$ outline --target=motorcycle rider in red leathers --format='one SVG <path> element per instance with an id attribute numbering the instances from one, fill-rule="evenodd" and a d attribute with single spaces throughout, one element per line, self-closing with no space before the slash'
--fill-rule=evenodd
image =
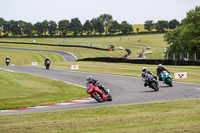
<path id="1" fill-rule="evenodd" d="M 87 85 L 93 84 L 94 86 L 98 86 L 99 88 L 100 89 L 107 94 L 108 92 L 104 87 L 102 84 L 101 85 L 99 81 L 94 79 L 90 74 L 87 78 L 86 88 L 87 87 L 89 86 Z"/>

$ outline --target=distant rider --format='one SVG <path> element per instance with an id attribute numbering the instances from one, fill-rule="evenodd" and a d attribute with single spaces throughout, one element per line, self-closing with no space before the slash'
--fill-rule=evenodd
<path id="1" fill-rule="evenodd" d="M 95 86 L 98 86 L 99 88 L 100 89 L 106 93 L 108 93 L 108 91 L 103 87 L 105 86 L 101 85 L 99 81 L 94 79 L 90 74 L 87 78 L 86 88 L 87 87 L 89 83 L 89 85 L 92 84 Z"/>
<path id="2" fill-rule="evenodd" d="M 148 74 L 152 75 L 156 80 L 157 78 L 157 77 L 153 75 L 153 73 L 146 69 L 148 68 L 144 67 L 142 69 L 142 74 L 141 75 L 143 79 L 143 80 L 145 83 L 144 82 L 144 87 L 148 86 L 147 78 L 147 74 Z"/>
<path id="3" fill-rule="evenodd" d="M 8 55 L 5 60 L 7 66 L 10 62 L 10 59 Z M 7 60 L 9 60 L 8 64 L 7 61 Z"/>
<path id="4" fill-rule="evenodd" d="M 46 67 L 47 62 L 48 60 L 50 64 L 52 62 L 50 60 L 47 56 L 44 62 Z"/>
<path id="5" fill-rule="evenodd" d="M 161 74 L 161 72 L 166 71 L 170 74 L 170 73 L 167 69 L 162 66 L 162 64 L 158 64 L 158 68 L 156 69 L 157 73 L 158 78 L 159 76 L 159 81 L 162 81 Z"/>

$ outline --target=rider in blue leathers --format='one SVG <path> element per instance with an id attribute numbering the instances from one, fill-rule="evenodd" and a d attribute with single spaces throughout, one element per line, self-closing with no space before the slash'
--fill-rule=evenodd
<path id="1" fill-rule="evenodd" d="M 147 78 L 147 74 L 151 74 L 155 79 L 157 79 L 156 76 L 152 75 L 154 74 L 145 68 L 147 67 L 143 67 L 142 70 L 142 74 L 141 75 L 143 79 L 143 80 L 145 83 L 144 82 L 144 87 L 148 86 Z"/>

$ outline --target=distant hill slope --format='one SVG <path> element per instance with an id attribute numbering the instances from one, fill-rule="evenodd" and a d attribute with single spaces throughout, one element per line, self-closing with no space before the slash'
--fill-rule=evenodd
<path id="1" fill-rule="evenodd" d="M 145 30 L 144 25 L 145 24 L 133 24 L 132 26 L 135 33 L 137 32 L 137 28 L 139 28 L 139 32 L 148 32 L 148 30 Z M 152 31 L 156 31 L 154 28 Z"/>

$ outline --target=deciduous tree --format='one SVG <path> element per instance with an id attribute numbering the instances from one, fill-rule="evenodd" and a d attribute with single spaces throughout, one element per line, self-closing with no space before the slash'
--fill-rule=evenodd
<path id="1" fill-rule="evenodd" d="M 200 6 L 197 6 L 196 8 L 188 12 L 186 18 L 181 21 L 182 25 L 178 27 L 177 27 L 172 31 L 169 32 L 164 35 L 164 40 L 171 46 L 168 48 L 168 52 L 182 52 L 196 53 L 200 53 Z"/>
<path id="2" fill-rule="evenodd" d="M 145 21 L 144 28 L 150 32 L 151 32 L 151 31 L 154 27 L 154 25 L 153 20 L 147 20 L 149 21 Z"/>
<path id="3" fill-rule="evenodd" d="M 159 32 L 165 32 L 165 29 L 168 29 L 168 21 L 162 20 L 158 21 L 155 25 L 155 29 Z"/>
<path id="4" fill-rule="evenodd" d="M 110 34 L 114 34 L 115 33 L 120 32 L 120 25 L 117 21 L 113 21 L 111 24 L 111 27 L 110 25 L 109 30 Z"/>
<path id="5" fill-rule="evenodd" d="M 24 28 L 24 34 L 28 34 L 26 35 L 29 36 L 31 35 L 33 30 L 34 30 L 34 26 L 30 23 L 25 23 Z"/>
<path id="6" fill-rule="evenodd" d="M 36 31 L 39 37 L 40 36 L 41 36 L 43 32 L 43 26 L 41 22 L 38 22 L 34 24 L 34 28 Z"/>
<path id="7" fill-rule="evenodd" d="M 44 31 L 45 37 L 47 34 L 49 26 L 49 22 L 46 20 L 45 19 L 42 23 L 42 28 L 41 26 L 43 33 Z"/>
<path id="8" fill-rule="evenodd" d="M 176 19 L 172 19 L 174 20 L 169 21 L 169 27 L 170 29 L 174 29 L 178 26 L 180 25 L 179 21 L 176 20 Z"/>
<path id="9" fill-rule="evenodd" d="M 73 18 L 75 19 L 71 19 L 70 28 L 71 31 L 73 32 L 74 36 L 77 36 L 77 34 L 81 33 L 83 29 L 82 25 L 79 19 L 80 18 Z"/>
<path id="10" fill-rule="evenodd" d="M 90 35 L 92 31 L 93 30 L 92 25 L 88 19 L 84 24 L 83 26 L 83 30 L 88 34 L 86 35 Z"/>
<path id="11" fill-rule="evenodd" d="M 49 24 L 48 30 L 51 36 L 52 36 L 56 33 L 57 27 L 57 23 L 54 21 L 50 21 Z"/>
<path id="12" fill-rule="evenodd" d="M 67 20 L 62 20 L 58 22 L 58 25 L 59 29 L 58 27 L 59 31 L 61 31 L 62 36 L 65 36 L 70 29 L 70 22 Z"/>
<path id="13" fill-rule="evenodd" d="M 99 18 L 100 22 L 101 23 L 102 23 L 105 28 L 106 35 L 107 35 L 111 25 L 113 21 L 112 15 L 108 14 L 102 14 L 102 16 L 101 14 Z"/>
<path id="14" fill-rule="evenodd" d="M 121 30 L 123 34 L 127 34 L 128 33 L 133 32 L 133 28 L 132 25 L 130 25 L 127 21 L 123 21 L 120 26 L 120 30 Z"/>

